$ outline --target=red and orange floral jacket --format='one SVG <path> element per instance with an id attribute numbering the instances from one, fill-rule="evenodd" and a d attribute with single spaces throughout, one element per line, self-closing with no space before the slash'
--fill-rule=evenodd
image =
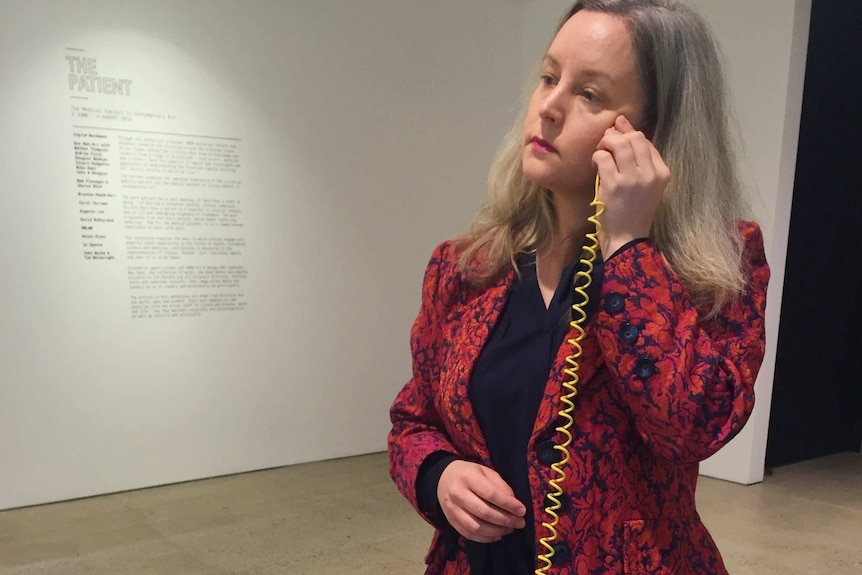
<path id="1" fill-rule="evenodd" d="M 560 551 L 549 573 L 564 575 L 634 574 L 643 575 L 715 575 L 727 573 L 719 553 L 697 513 L 694 501 L 699 462 L 716 452 L 740 431 L 753 409 L 755 379 L 764 355 L 764 311 L 769 272 L 760 229 L 755 223 L 740 223 L 750 274 L 749 288 L 714 320 L 704 324 L 685 287 L 650 242 L 641 242 L 604 262 L 599 311 L 587 325 L 572 431 L 574 438 L 563 488 L 569 501 L 560 521 Z M 391 409 L 392 428 L 389 438 L 390 473 L 402 494 L 419 510 L 416 494 L 417 473 L 426 457 L 441 450 L 493 467 L 468 395 L 471 370 L 506 301 L 515 273 L 511 271 L 490 288 L 474 288 L 462 280 L 450 242 L 436 248 L 425 274 L 421 309 L 411 332 L 413 376 L 398 395 Z M 537 537 L 544 534 L 545 498 L 551 473 L 547 446 L 562 439 L 557 428 L 565 358 L 571 351 L 564 341 L 548 381 L 528 447 L 529 473 Z M 463 539 L 452 554 L 446 552 L 438 529 L 426 559 L 428 575 L 469 575 Z"/>

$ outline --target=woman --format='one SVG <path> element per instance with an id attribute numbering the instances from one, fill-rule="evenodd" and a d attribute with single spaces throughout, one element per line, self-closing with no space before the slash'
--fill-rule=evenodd
<path id="1" fill-rule="evenodd" d="M 543 59 L 542 73 L 522 120 L 503 144 L 491 174 L 490 197 L 467 235 L 436 248 L 424 277 L 422 308 L 412 330 L 413 376 L 392 404 L 389 446 L 391 474 L 401 492 L 437 530 L 427 558 L 427 574 L 522 575 L 537 572 L 568 574 L 724 574 L 726 567 L 694 507 L 698 465 L 737 435 L 752 411 L 754 382 L 763 357 L 765 296 L 769 273 L 757 224 L 740 221 L 743 205 L 727 133 L 723 80 L 711 33 L 698 16 L 676 0 L 581 0 L 566 14 Z M 547 497 L 564 440 L 561 395 L 574 331 L 569 324 L 580 257 L 595 209 L 592 204 L 596 174 L 601 178 L 598 198 L 606 206 L 598 239 L 602 260 L 593 271 L 571 428 L 572 438 L 559 505 Z M 549 506 L 559 515 L 558 535 L 545 546 L 538 541 L 548 536 Z M 551 547 L 547 561 L 536 558 Z"/>

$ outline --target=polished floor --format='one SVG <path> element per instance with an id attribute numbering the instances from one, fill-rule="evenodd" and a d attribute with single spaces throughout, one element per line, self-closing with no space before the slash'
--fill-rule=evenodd
<path id="1" fill-rule="evenodd" d="M 44 506 L 0 512 L 0 575 L 155 575 L 398 574 L 422 574 L 422 559 L 431 531 L 403 501 L 388 478 L 385 455 L 378 454 L 335 461 L 316 463 Z M 698 497 L 701 515 L 717 541 L 732 575 L 862 575 L 862 455 L 848 453 L 778 469 L 761 484 L 747 487 L 704 478 L 699 482 Z"/>

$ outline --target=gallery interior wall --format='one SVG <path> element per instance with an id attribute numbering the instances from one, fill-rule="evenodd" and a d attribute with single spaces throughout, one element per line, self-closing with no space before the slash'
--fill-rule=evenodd
<path id="1" fill-rule="evenodd" d="M 465 227 L 483 198 L 486 169 L 508 124 L 521 81 L 511 64 L 519 58 L 521 3 L 492 0 L 417 2 L 387 0 L 290 2 L 186 0 L 66 2 L 3 0 L 0 14 L 3 91 L 0 98 L 2 194 L 0 201 L 2 279 L 0 283 L 0 508 L 383 450 L 388 429 L 388 406 L 410 372 L 408 332 L 418 310 L 422 273 L 435 244 Z M 175 174 L 212 181 L 212 169 L 176 169 L 150 161 L 175 141 L 184 151 L 221 143 L 238 152 L 238 170 L 223 173 L 229 189 L 174 185 Z M 150 237 L 162 242 L 201 236 L 232 241 L 232 255 L 209 255 L 208 246 L 177 259 L 130 259 L 129 238 Z M 97 208 L 117 220 L 83 232 L 91 189 L 78 187 L 77 178 L 108 180 L 103 189 L 145 204 L 154 229 L 126 229 L 141 210 L 116 196 Z M 97 77 L 132 80 L 128 97 L 70 89 L 68 57 L 96 59 Z M 225 210 L 205 207 L 201 200 L 230 202 L 240 226 L 225 229 L 171 224 L 188 213 L 232 219 Z M 101 171 L 91 156 L 102 135 L 107 135 L 106 176 L 75 174 L 80 161 L 85 171 Z M 152 287 L 154 279 L 191 274 L 198 288 Z M 176 310 L 144 303 L 152 296 L 184 296 Z M 217 287 L 199 287 L 204 279 L 223 278 L 222 265 L 240 270 Z M 155 139 L 163 147 L 148 152 L 145 174 L 132 168 Z M 108 235 L 102 250 L 81 246 L 93 235 Z M 84 259 L 84 253 L 111 250 L 114 260 Z M 203 299 L 216 301 L 223 311 L 206 311 Z M 133 153 L 118 151 L 123 134 Z M 81 118 L 84 107 L 102 110 Z"/>
<path id="2" fill-rule="evenodd" d="M 418 309 L 422 270 L 435 243 L 463 229 L 482 200 L 488 163 L 513 117 L 528 71 L 567 2 L 498 0 L 408 2 L 391 0 L 235 3 L 224 0 L 59 2 L 1 0 L 0 5 L 0 126 L 0 165 L 5 179 L 0 201 L 0 265 L 0 509 L 230 473 L 383 450 L 390 401 L 409 375 L 408 329 Z M 793 160 L 804 54 L 806 3 L 731 1 L 719 8 L 698 1 L 725 46 L 747 159 L 743 171 L 758 198 L 775 285 L 781 283 Z M 768 417 L 768 401 L 760 401 L 754 422 L 707 472 L 746 482 L 758 473 L 759 418 Z M 780 289 L 772 288 L 769 319 L 774 345 Z M 772 369 L 768 356 L 757 390 L 767 399 Z"/>

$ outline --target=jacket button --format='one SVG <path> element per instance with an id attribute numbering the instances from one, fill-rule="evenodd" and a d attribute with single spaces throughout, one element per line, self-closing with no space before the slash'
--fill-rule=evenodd
<path id="1" fill-rule="evenodd" d="M 537 456 L 539 462 L 546 466 L 549 466 L 562 460 L 563 456 L 562 452 L 554 447 L 555 444 L 549 439 L 538 444 L 536 448 Z"/>
<path id="2" fill-rule="evenodd" d="M 564 565 L 570 561 L 571 561 L 572 555 L 571 551 L 566 544 L 558 542 L 553 544 L 554 554 L 551 561 L 554 566 L 559 566 Z"/>
<path id="3" fill-rule="evenodd" d="M 611 315 L 615 315 L 623 311 L 625 307 L 625 296 L 615 292 L 610 292 L 605 296 L 603 304 L 604 310 Z"/>
<path id="4" fill-rule="evenodd" d="M 656 368 L 655 361 L 651 359 L 641 357 L 643 358 L 638 359 L 634 368 L 635 375 L 641 379 L 647 379 L 656 373 Z"/>
<path id="5" fill-rule="evenodd" d="M 636 342 L 639 336 L 639 329 L 635 326 L 629 323 L 624 323 L 620 328 L 618 334 L 618 338 L 621 343 L 628 345 L 630 345 Z"/>
<path id="6" fill-rule="evenodd" d="M 555 512 L 559 515 L 567 514 L 571 508 L 571 499 L 567 494 L 563 493 L 558 498 L 560 504 L 560 508 Z M 544 505 L 544 509 L 552 506 L 553 502 L 550 498 L 550 494 L 545 496 Z"/>

